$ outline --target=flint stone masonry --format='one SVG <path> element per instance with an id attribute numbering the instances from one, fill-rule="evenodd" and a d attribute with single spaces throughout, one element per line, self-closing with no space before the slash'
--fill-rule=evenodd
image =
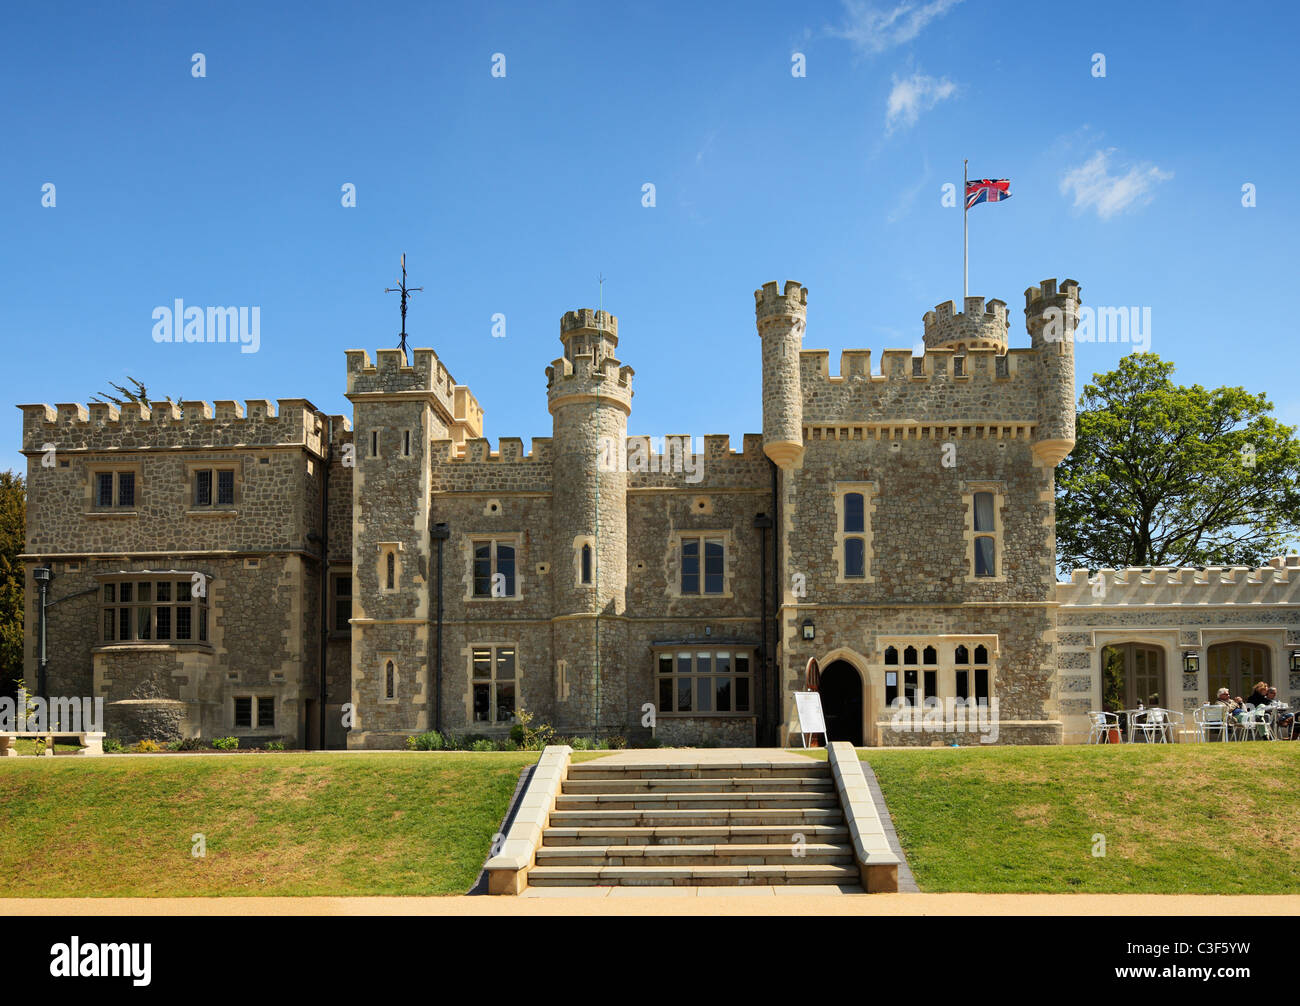
<path id="1" fill-rule="evenodd" d="M 951 654 L 961 640 L 981 639 L 990 652 L 989 689 L 999 708 L 997 743 L 1053 743 L 1075 738 L 1099 699 L 1100 654 L 1108 644 L 1154 638 L 1164 648 L 1169 693 L 1201 698 L 1208 674 L 1179 681 L 1180 651 L 1241 637 L 1266 643 L 1278 678 L 1300 636 L 1293 556 L 1261 569 L 1103 571 L 1101 589 L 1083 573 L 1055 583 L 1054 468 L 1074 442 L 1073 328 L 1079 313 L 1079 284 L 1051 279 L 1025 290 L 1025 345 L 1015 345 L 1006 303 L 977 297 L 937 306 L 922 318 L 925 352 L 882 351 L 845 349 L 833 374 L 828 350 L 805 349 L 810 292 L 794 281 L 755 290 L 763 429 L 734 442 L 727 436 L 633 429 L 634 371 L 618 357 L 646 352 L 652 337 L 635 333 L 621 346 L 618 319 L 603 311 L 571 310 L 560 319 L 561 353 L 545 370 L 549 436 L 485 438 L 482 406 L 431 349 L 346 350 L 345 389 L 353 415 L 326 416 L 304 398 L 122 406 L 21 405 L 29 490 L 24 677 L 36 679 L 34 567 L 49 564 L 55 572 L 50 681 L 52 693 L 105 697 L 110 737 L 237 736 L 240 742 L 394 748 L 424 730 L 507 738 L 512 701 L 568 736 L 622 736 L 635 743 L 748 746 L 790 743 L 794 700 L 809 657 L 857 682 L 830 712 L 865 744 L 978 743 L 968 734 L 894 730 L 886 700 L 885 641 L 904 639 Z M 103 583 L 148 571 L 203 574 L 209 586 L 206 642 L 105 639 Z M 683 593 L 683 537 L 724 542 L 721 592 Z M 844 575 L 843 496 L 850 489 L 866 493 L 866 577 Z M 491 541 L 514 550 L 513 596 L 480 596 L 475 549 Z M 995 494 L 996 575 L 975 577 L 972 501 L 978 491 Z M 711 668 L 718 653 L 749 659 L 748 708 L 726 710 L 734 696 Z M 234 502 L 202 506 L 195 497 L 196 471 L 231 470 Z M 132 505 L 99 507 L 94 484 L 100 471 L 135 475 Z M 659 656 L 704 660 L 705 670 L 664 701 Z M 476 676 L 474 652 L 489 647 L 514 656 L 506 678 Z M 236 701 L 247 698 L 273 703 L 274 723 L 235 727 Z M 581 544 L 592 546 L 592 581 L 579 581 Z M 451 532 L 440 551 L 432 529 L 445 522 Z M 491 690 L 486 712 L 475 691 Z"/>

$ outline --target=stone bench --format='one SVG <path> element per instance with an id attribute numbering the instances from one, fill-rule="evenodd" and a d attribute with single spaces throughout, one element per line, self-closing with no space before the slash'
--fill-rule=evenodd
<path id="1" fill-rule="evenodd" d="M 16 740 L 36 738 L 45 740 L 45 747 L 41 754 L 53 755 L 55 738 L 75 738 L 80 745 L 80 750 L 73 752 L 73 756 L 92 756 L 103 755 L 103 741 L 106 734 L 102 731 L 6 731 L 0 732 L 0 756 L 17 756 Z"/>

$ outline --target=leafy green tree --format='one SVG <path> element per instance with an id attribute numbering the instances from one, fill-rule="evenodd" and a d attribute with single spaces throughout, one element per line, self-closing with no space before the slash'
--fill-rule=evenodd
<path id="1" fill-rule="evenodd" d="M 26 496 L 24 481 L 21 475 L 12 471 L 0 472 L 0 695 L 16 695 L 15 684 L 22 674 L 24 595 L 23 569 L 17 558 L 24 549 Z"/>
<path id="2" fill-rule="evenodd" d="M 1075 450 L 1058 466 L 1056 485 L 1058 562 L 1063 569 L 1142 566 L 1256 565 L 1283 552 L 1300 530 L 1300 443 L 1293 428 L 1277 422 L 1265 394 L 1252 395 L 1241 387 L 1180 386 L 1172 381 L 1174 365 L 1149 352 L 1126 355 L 1114 371 L 1095 375 L 1080 397 Z"/>

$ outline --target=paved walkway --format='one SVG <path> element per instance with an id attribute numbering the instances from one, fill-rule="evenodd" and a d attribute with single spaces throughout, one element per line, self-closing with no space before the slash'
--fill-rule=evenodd
<path id="1" fill-rule="evenodd" d="M 774 897 L 762 893 L 683 896 L 611 891 L 610 895 L 562 898 L 497 897 L 265 898 L 122 899 L 107 898 L 0 899 L 0 916 L 146 916 L 435 915 L 439 916 L 674 915 L 983 915 L 1172 915 L 1255 916 L 1300 914 L 1300 895 L 1253 896 L 1149 895 L 922 894 L 818 895 L 792 891 Z"/>

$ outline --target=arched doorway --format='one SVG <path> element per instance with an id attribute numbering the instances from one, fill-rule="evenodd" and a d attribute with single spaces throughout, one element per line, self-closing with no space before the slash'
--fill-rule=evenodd
<path id="1" fill-rule="evenodd" d="M 1244 642 L 1231 642 L 1212 645 L 1208 651 L 1208 697 L 1213 701 L 1219 688 L 1226 687 L 1231 696 L 1248 699 L 1255 683 L 1262 680 L 1269 681 L 1269 653 L 1266 645 Z"/>
<path id="2" fill-rule="evenodd" d="M 856 668 L 845 660 L 834 660 L 821 671 L 820 690 L 821 700 L 829 741 L 849 741 L 856 746 L 863 746 L 863 707 L 862 680 Z"/>
<path id="3" fill-rule="evenodd" d="M 1160 647 L 1139 643 L 1124 643 L 1105 647 L 1102 656 L 1102 707 L 1108 711 L 1167 705 L 1165 698 L 1163 655 Z"/>

